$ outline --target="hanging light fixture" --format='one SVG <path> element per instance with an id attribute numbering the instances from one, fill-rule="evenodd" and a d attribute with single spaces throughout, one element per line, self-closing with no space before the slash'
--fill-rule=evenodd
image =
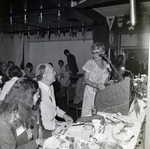
<path id="1" fill-rule="evenodd" d="M 60 23 L 61 17 L 61 10 L 60 9 L 57 11 L 58 20 Z M 60 8 L 60 3 L 58 4 L 58 8 Z"/>
<path id="2" fill-rule="evenodd" d="M 30 39 L 30 34 L 29 30 L 30 30 L 28 26 L 28 28 L 27 39 Z"/>
<path id="3" fill-rule="evenodd" d="M 135 26 L 137 22 L 136 13 L 136 0 L 130 0 L 130 17 L 131 25 L 134 26 Z"/>
<path id="4" fill-rule="evenodd" d="M 35 39 L 39 39 L 40 35 L 39 30 L 39 28 L 37 28 L 37 37 L 36 35 Z"/>
<path id="5" fill-rule="evenodd" d="M 70 22 L 70 24 L 69 35 L 71 36 L 72 35 L 71 24 Z"/>
<path id="6" fill-rule="evenodd" d="M 48 25 L 47 29 L 48 27 L 47 34 L 48 39 L 50 35 L 50 30 Z"/>
<path id="7" fill-rule="evenodd" d="M 21 29 L 19 29 L 19 38 L 20 40 L 22 36 Z"/>
<path id="8" fill-rule="evenodd" d="M 12 16 L 10 16 L 10 17 L 10 24 L 12 27 L 13 23 L 12 24 L 13 20 Z"/>
<path id="9" fill-rule="evenodd" d="M 12 3 L 10 6 L 10 26 L 14 25 L 13 24 L 13 20 L 12 13 Z"/>
<path id="10" fill-rule="evenodd" d="M 13 24 L 13 22 L 12 11 L 10 11 L 10 16 L 11 14 L 10 19 L 10 26 L 14 25 Z"/>
<path id="11" fill-rule="evenodd" d="M 82 24 L 81 34 L 84 36 L 84 31 L 85 33 L 84 26 L 84 21 Z"/>
<path id="12" fill-rule="evenodd" d="M 10 36 L 12 40 L 13 38 L 12 28 L 11 31 Z"/>
<path id="13" fill-rule="evenodd" d="M 39 17 L 39 23 L 42 23 L 43 21 L 43 13 L 42 12 L 43 6 L 41 5 L 40 7 L 41 11 Z"/>
<path id="14" fill-rule="evenodd" d="M 60 25 L 59 23 L 58 28 L 58 36 L 60 37 L 61 36 Z"/>
<path id="15" fill-rule="evenodd" d="M 24 24 L 27 24 L 27 16 L 28 15 L 24 14 Z M 24 10 L 26 14 L 26 7 Z"/>

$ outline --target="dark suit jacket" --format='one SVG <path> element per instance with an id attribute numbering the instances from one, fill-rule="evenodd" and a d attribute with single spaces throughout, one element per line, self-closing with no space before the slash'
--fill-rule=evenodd
<path id="1" fill-rule="evenodd" d="M 126 68 L 127 69 L 131 71 L 134 75 L 138 75 L 136 74 L 140 73 L 140 68 L 139 63 L 136 59 L 132 58 L 128 60 L 127 60 L 125 64 Z"/>
<path id="2" fill-rule="evenodd" d="M 0 116 L 0 149 L 37 149 L 37 146 L 35 141 L 32 141 L 28 142 L 27 137 L 26 131 L 25 131 L 18 136 L 16 134 L 16 130 L 12 128 L 12 127 L 6 120 L 3 116 Z"/>
<path id="3" fill-rule="evenodd" d="M 78 66 L 77 65 L 75 56 L 73 54 L 69 54 L 67 57 L 67 61 L 71 71 L 72 71 L 73 74 L 76 74 L 78 71 Z"/>

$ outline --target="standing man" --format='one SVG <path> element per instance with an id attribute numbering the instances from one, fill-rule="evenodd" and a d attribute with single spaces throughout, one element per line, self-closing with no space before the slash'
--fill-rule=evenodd
<path id="1" fill-rule="evenodd" d="M 33 72 L 33 64 L 29 62 L 26 64 L 26 69 L 24 70 L 25 76 L 25 77 L 33 79 L 35 76 L 35 74 Z"/>
<path id="2" fill-rule="evenodd" d="M 55 117 L 56 115 L 59 117 L 64 118 L 67 123 L 69 123 L 73 121 L 71 117 L 68 115 L 62 110 L 57 106 L 56 105 L 55 97 L 54 93 L 54 89 L 52 83 L 55 82 L 56 78 L 55 79 L 56 72 L 55 72 L 53 67 L 49 64 L 43 63 L 44 64 L 39 64 L 36 69 L 36 76 L 39 86 L 39 87 L 41 91 L 41 101 L 40 105 L 41 115 L 41 119 L 44 131 L 43 132 L 43 137 L 47 137 L 51 136 L 52 131 L 55 129 Z"/>
<path id="3" fill-rule="evenodd" d="M 136 58 L 136 53 L 135 52 L 131 52 L 129 55 L 129 59 L 128 60 L 127 59 L 125 63 L 126 69 L 130 70 L 134 75 L 138 75 L 140 72 L 140 66 L 138 60 Z"/>
<path id="4" fill-rule="evenodd" d="M 78 66 L 77 65 L 75 56 L 72 54 L 70 52 L 67 48 L 66 50 L 65 48 L 64 53 L 67 57 L 67 61 L 69 65 L 70 71 L 71 69 L 72 74 L 77 74 L 78 70 Z"/>

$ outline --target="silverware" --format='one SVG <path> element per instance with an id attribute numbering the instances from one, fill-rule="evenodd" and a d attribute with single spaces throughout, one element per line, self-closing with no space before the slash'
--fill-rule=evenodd
<path id="1" fill-rule="evenodd" d="M 80 123 L 78 124 L 74 124 L 71 126 L 77 126 L 84 125 L 84 123 Z"/>
<path id="2" fill-rule="evenodd" d="M 107 117 L 105 118 L 108 120 L 109 120 L 115 124 L 117 123 L 113 120 Z"/>

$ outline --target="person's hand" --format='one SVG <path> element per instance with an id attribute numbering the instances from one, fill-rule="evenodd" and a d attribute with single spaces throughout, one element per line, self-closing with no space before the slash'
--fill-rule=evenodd
<path id="1" fill-rule="evenodd" d="M 73 120 L 72 117 L 71 117 L 65 113 L 63 117 L 64 117 L 65 120 L 68 125 L 72 124 Z"/>
<path id="2" fill-rule="evenodd" d="M 97 87 L 99 87 L 97 88 L 101 90 L 105 89 L 105 85 L 101 83 L 99 83 Z"/>
<path id="3" fill-rule="evenodd" d="M 36 139 L 35 141 L 37 145 L 37 146 L 41 146 L 42 147 L 45 140 L 44 138 L 42 139 L 38 139 L 40 138 Z"/>

